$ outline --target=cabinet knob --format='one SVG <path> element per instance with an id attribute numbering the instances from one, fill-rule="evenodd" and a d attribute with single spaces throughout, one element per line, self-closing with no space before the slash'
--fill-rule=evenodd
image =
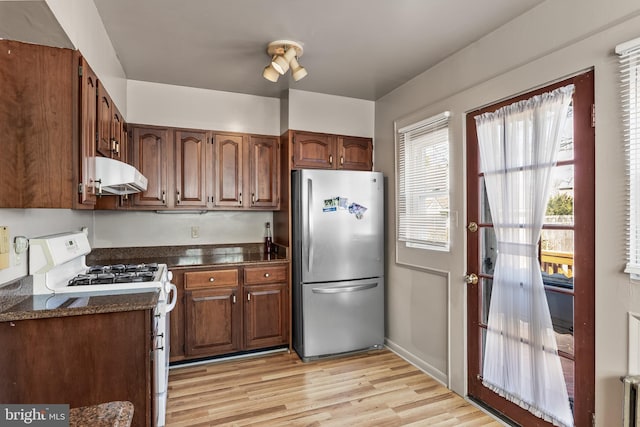
<path id="1" fill-rule="evenodd" d="M 215 280 L 215 278 L 214 277 L 210 277 L 209 280 L 209 282 L 214 282 Z"/>
<path id="2" fill-rule="evenodd" d="M 266 278 L 270 277 L 270 274 L 269 273 L 265 273 L 264 276 Z"/>

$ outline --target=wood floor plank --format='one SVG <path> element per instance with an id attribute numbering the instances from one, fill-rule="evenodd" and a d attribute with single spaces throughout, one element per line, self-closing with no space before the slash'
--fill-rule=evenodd
<path id="1" fill-rule="evenodd" d="M 387 349 L 337 358 L 304 363 L 294 354 L 282 353 L 253 358 L 214 362 L 204 365 L 174 368 L 170 371 L 167 413 L 167 427 L 218 426 L 286 426 L 351 427 L 442 426 L 493 427 L 502 425 Z"/>

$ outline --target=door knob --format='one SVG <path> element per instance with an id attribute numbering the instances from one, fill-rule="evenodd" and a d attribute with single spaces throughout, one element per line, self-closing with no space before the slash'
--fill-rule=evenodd
<path id="1" fill-rule="evenodd" d="M 477 284 L 479 279 L 477 275 L 474 273 L 469 274 L 465 275 L 465 282 L 468 284 L 473 284 L 473 285 Z"/>

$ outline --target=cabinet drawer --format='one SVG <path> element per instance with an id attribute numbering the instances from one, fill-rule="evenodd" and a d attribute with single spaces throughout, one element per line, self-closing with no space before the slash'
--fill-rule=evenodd
<path id="1" fill-rule="evenodd" d="M 189 272 L 185 273 L 185 289 L 193 289 L 214 287 L 221 286 L 238 286 L 238 269 L 226 269 L 224 270 L 216 270 L 196 272 Z"/>
<path id="2" fill-rule="evenodd" d="M 255 284 L 276 283 L 286 282 L 287 278 L 287 266 L 283 265 L 278 266 L 244 268 L 244 283 L 247 285 Z"/>

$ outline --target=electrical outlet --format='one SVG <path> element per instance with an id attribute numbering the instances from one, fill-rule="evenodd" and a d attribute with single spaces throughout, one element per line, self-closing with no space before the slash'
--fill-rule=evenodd
<path id="1" fill-rule="evenodd" d="M 199 238 L 199 226 L 192 226 L 191 229 L 191 237 L 194 239 Z"/>

